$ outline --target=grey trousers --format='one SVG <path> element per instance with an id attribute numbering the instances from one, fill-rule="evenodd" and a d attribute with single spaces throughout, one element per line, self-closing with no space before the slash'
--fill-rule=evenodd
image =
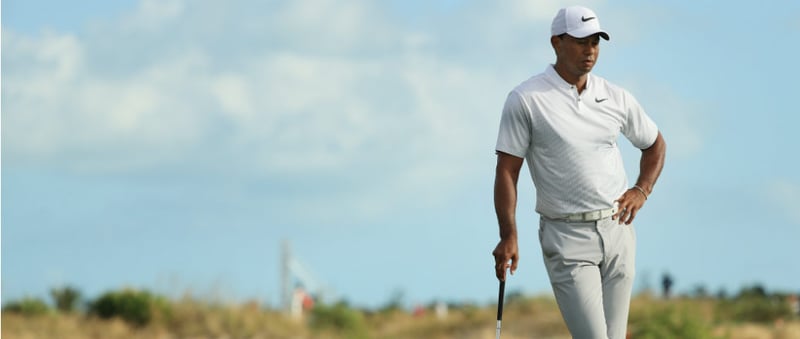
<path id="1" fill-rule="evenodd" d="M 577 339 L 625 338 L 635 267 L 635 233 L 632 225 L 620 225 L 614 220 L 607 218 L 591 222 L 570 222 L 548 219 L 543 216 L 540 220 L 539 237 L 545 264 L 557 302 L 563 318 L 573 337 Z"/>

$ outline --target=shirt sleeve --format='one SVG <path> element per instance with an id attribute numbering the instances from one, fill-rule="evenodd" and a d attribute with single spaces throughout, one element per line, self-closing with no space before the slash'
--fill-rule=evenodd
<path id="1" fill-rule="evenodd" d="M 520 158 L 524 158 L 528 150 L 531 139 L 531 123 L 529 109 L 518 92 L 512 91 L 507 98 L 502 113 L 496 147 L 496 151 L 507 153 Z"/>
<path id="2" fill-rule="evenodd" d="M 654 121 L 649 117 L 636 99 L 626 91 L 623 93 L 627 118 L 622 128 L 623 135 L 636 147 L 640 149 L 646 149 L 653 145 L 658 135 L 658 128 Z"/>

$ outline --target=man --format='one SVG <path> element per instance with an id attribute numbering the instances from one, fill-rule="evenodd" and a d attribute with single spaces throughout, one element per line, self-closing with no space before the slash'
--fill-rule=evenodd
<path id="1" fill-rule="evenodd" d="M 563 318 L 574 338 L 625 338 L 634 271 L 635 237 L 632 223 L 653 189 L 664 163 L 666 145 L 657 127 L 630 93 L 590 73 L 598 59 L 600 38 L 609 41 L 609 34 L 601 29 L 597 15 L 588 8 L 574 6 L 559 10 L 552 23 L 550 42 L 556 54 L 556 63 L 511 90 L 503 109 L 496 148 L 497 158 L 494 198 L 501 238 L 494 251 L 496 277 L 504 282 L 507 268 L 513 275 L 519 260 L 515 217 L 518 176 L 525 159 L 537 191 L 536 210 L 540 215 L 539 237 L 546 268 Z M 629 187 L 617 143 L 620 132 L 641 151 L 640 172 L 635 185 Z"/>

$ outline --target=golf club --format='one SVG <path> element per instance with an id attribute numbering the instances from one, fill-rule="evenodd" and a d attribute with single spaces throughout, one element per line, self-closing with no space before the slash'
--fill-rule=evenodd
<path id="1" fill-rule="evenodd" d="M 500 281 L 499 286 L 498 306 L 497 315 L 496 338 L 496 339 L 500 338 L 501 329 L 501 325 L 503 309 L 504 293 L 505 285 L 505 281 Z"/>

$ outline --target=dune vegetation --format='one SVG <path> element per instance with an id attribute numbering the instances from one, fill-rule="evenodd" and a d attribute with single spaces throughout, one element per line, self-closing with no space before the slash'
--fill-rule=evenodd
<path id="1" fill-rule="evenodd" d="M 446 306 L 433 304 L 413 310 L 404 309 L 399 303 L 391 303 L 377 309 L 364 309 L 353 307 L 344 302 L 329 304 L 317 303 L 300 317 L 291 317 L 286 312 L 266 307 L 257 302 L 230 303 L 212 302 L 189 296 L 172 300 L 147 291 L 126 289 L 108 292 L 92 300 L 83 300 L 78 289 L 67 287 L 52 290 L 50 301 L 28 298 L 7 302 L 2 310 L 2 337 L 8 339 L 61 338 L 67 339 L 88 338 L 118 339 L 127 338 L 360 338 L 494 338 L 496 305 L 488 304 L 451 303 Z M 632 302 L 629 329 L 629 338 L 727 338 L 731 339 L 800 338 L 800 319 L 794 297 L 784 293 L 767 293 L 763 288 L 756 286 L 744 289 L 734 296 L 708 296 L 703 293 L 666 299 L 659 298 L 647 293 L 638 294 Z M 570 338 L 554 301 L 549 296 L 527 296 L 510 291 L 506 297 L 503 324 L 503 338 Z"/>

